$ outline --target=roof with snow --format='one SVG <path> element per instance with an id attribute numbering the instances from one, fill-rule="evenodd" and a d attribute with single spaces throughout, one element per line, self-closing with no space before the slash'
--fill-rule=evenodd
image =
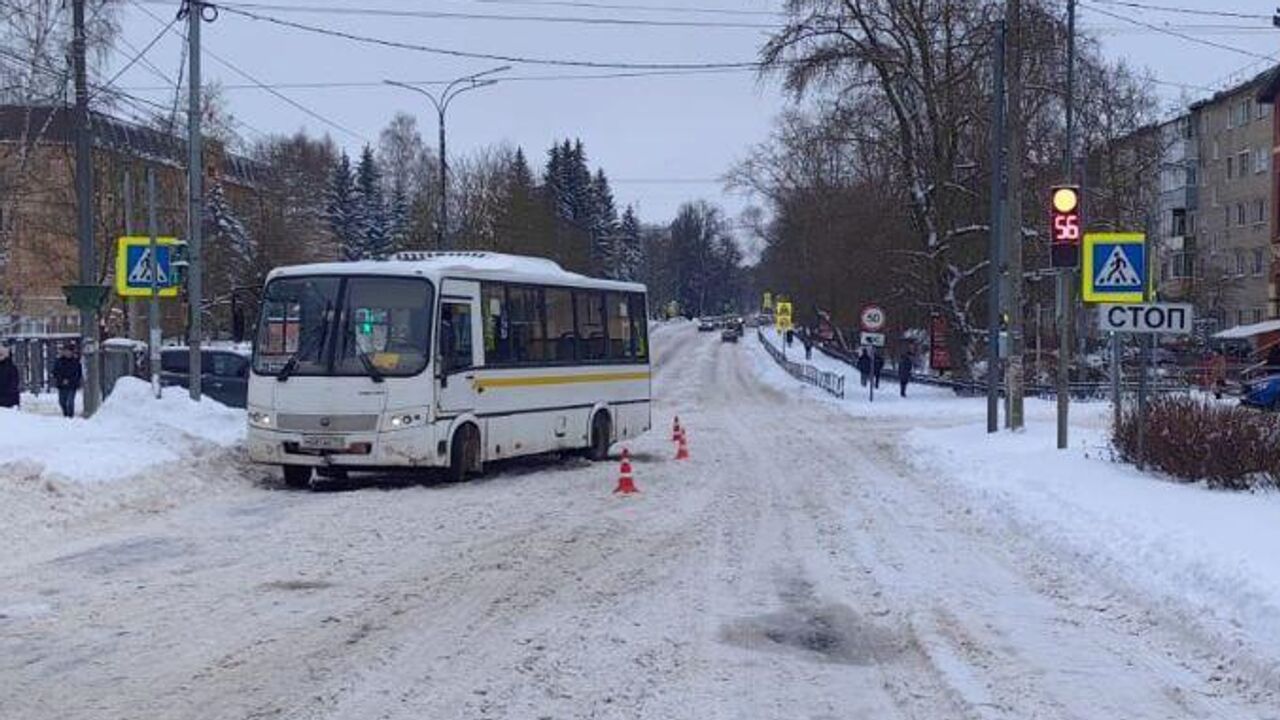
<path id="1" fill-rule="evenodd" d="M 1214 334 L 1212 338 L 1225 340 L 1236 339 L 1245 339 L 1273 332 L 1280 332 L 1280 319 L 1276 319 L 1247 325 L 1239 325 Z"/>
<path id="2" fill-rule="evenodd" d="M 439 279 L 460 275 L 482 279 L 557 285 L 587 286 L 601 289 L 643 293 L 646 289 L 643 284 L 594 278 L 565 270 L 554 261 L 544 258 L 480 251 L 451 251 L 447 252 L 405 252 L 394 255 L 391 259 L 309 264 L 277 268 L 271 272 L 268 279 L 318 275 L 382 275 L 417 276 Z"/>

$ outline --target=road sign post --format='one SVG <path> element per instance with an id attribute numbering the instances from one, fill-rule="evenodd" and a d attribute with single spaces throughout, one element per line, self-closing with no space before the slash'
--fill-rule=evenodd
<path id="1" fill-rule="evenodd" d="M 869 402 L 874 402 L 874 398 L 877 375 L 876 370 L 877 347 L 884 347 L 885 337 L 880 331 L 886 326 L 887 318 L 885 311 L 879 305 L 869 304 L 862 309 L 859 316 L 862 333 L 861 337 L 862 345 L 869 348 L 869 352 L 871 376 L 868 383 L 869 391 Z"/>
<path id="2" fill-rule="evenodd" d="M 1082 297 L 1086 303 L 1143 303 L 1146 299 L 1148 276 L 1148 265 L 1144 233 L 1087 233 L 1084 238 L 1082 272 Z"/>
<path id="3" fill-rule="evenodd" d="M 179 290 L 174 271 L 176 265 L 174 261 L 175 251 L 181 243 L 174 237 L 155 237 L 155 251 L 152 250 L 152 240 L 150 236 L 125 236 L 118 239 L 115 277 L 117 294 L 122 297 L 150 297 L 153 292 L 152 276 L 156 274 L 157 296 L 164 298 L 177 297 Z"/>

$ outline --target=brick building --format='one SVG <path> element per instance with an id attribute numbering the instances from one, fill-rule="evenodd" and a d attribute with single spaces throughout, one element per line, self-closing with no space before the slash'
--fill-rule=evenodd
<path id="1" fill-rule="evenodd" d="M 61 286 L 78 282 L 79 269 L 74 176 L 73 115 L 68 107 L 0 106 L 0 335 L 79 332 L 78 313 L 66 305 Z M 92 114 L 95 240 L 99 282 L 113 281 L 116 238 L 126 229 L 125 175 L 131 175 L 132 230 L 138 234 L 146 233 L 145 170 L 150 167 L 156 175 L 158 224 L 161 235 L 183 236 L 186 225 L 186 141 L 169 133 L 96 113 Z M 231 206 L 250 211 L 259 202 L 256 164 L 245 158 L 223 152 L 214 142 L 206 149 L 206 183 L 220 182 Z M 107 335 L 127 335 L 129 308 L 113 295 L 103 314 Z M 171 334 L 182 327 L 183 308 L 176 301 L 165 301 L 166 330 Z"/>

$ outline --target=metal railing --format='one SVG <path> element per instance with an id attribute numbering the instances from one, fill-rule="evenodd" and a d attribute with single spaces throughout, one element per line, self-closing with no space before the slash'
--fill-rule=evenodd
<path id="1" fill-rule="evenodd" d="M 763 332 L 757 327 L 757 339 L 775 361 L 789 374 L 797 379 L 812 385 L 838 398 L 844 398 L 844 375 L 820 370 L 814 366 L 790 360 L 786 357 L 785 352 L 773 346 L 764 336 Z"/>

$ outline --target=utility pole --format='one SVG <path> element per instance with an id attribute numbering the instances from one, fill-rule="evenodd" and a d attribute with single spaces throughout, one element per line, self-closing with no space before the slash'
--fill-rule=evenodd
<path id="1" fill-rule="evenodd" d="M 159 270 L 157 238 L 158 231 L 156 213 L 155 181 L 153 169 L 148 166 L 146 173 L 148 216 L 149 254 L 151 289 L 148 314 L 149 326 L 148 343 L 150 375 L 153 393 L 158 400 L 161 396 L 160 376 L 161 362 L 161 334 L 158 274 Z M 169 273 L 174 272 L 171 255 Z"/>
<path id="2" fill-rule="evenodd" d="M 134 214 L 133 200 L 134 192 L 131 169 L 127 167 L 124 172 L 122 192 L 124 209 L 124 236 L 133 236 L 134 232 L 133 222 Z M 131 297 L 127 299 L 126 306 L 130 340 L 143 339 L 142 329 L 141 304 L 137 299 Z"/>
<path id="3" fill-rule="evenodd" d="M 1002 18 L 997 22 L 994 52 L 992 122 L 990 145 L 991 178 L 988 301 L 987 406 L 987 429 L 990 434 L 999 430 L 999 376 L 1000 289 L 1003 254 L 1002 244 L 1005 155 L 1005 126 L 1004 67 L 1006 24 Z"/>
<path id="4" fill-rule="evenodd" d="M 1068 448 L 1069 393 L 1070 336 L 1074 303 L 1073 288 L 1074 270 L 1070 268 L 1059 268 L 1057 276 L 1057 291 L 1056 296 L 1059 330 L 1057 382 L 1057 449 Z M 1072 184 L 1074 176 L 1074 153 L 1073 142 L 1075 27 L 1076 0 L 1067 0 L 1067 76 L 1065 102 L 1065 124 L 1064 181 Z"/>
<path id="5" fill-rule="evenodd" d="M 1024 154 L 1023 101 L 1023 43 L 1022 0 L 1007 0 L 1006 16 L 1011 32 L 1009 51 L 1007 120 L 1008 132 L 1008 185 L 1006 202 L 1005 227 L 1009 229 L 1009 238 L 1006 247 L 1008 261 L 1007 278 L 1008 345 L 1009 353 L 1006 368 L 1006 388 L 1008 399 L 1006 423 L 1011 430 L 1018 431 L 1024 427 L 1024 369 L 1023 365 L 1024 335 L 1023 289 L 1024 285 L 1023 260 L 1023 233 L 1022 170 Z"/>
<path id="6" fill-rule="evenodd" d="M 447 159 L 446 136 L 446 113 L 453 99 L 465 92 L 496 84 L 498 79 L 479 80 L 483 77 L 511 69 L 509 64 L 455 79 L 448 83 L 438 98 L 432 93 L 414 84 L 384 79 L 384 83 L 414 91 L 427 97 L 436 109 L 438 118 L 439 186 L 437 234 L 437 249 L 444 250 L 448 249 L 447 244 L 448 206 L 447 199 Z"/>
<path id="7" fill-rule="evenodd" d="M 92 146 L 87 81 L 86 56 L 85 0 L 73 0 L 73 37 L 72 48 L 75 96 L 74 120 L 75 136 L 75 166 L 79 252 L 79 282 L 82 287 L 98 286 L 93 233 L 93 211 Z M 81 349 L 86 365 L 83 404 L 85 417 L 93 415 L 101 404 L 100 359 L 98 353 L 98 305 L 91 307 L 86 304 L 80 310 Z"/>
<path id="8" fill-rule="evenodd" d="M 188 90 L 189 94 L 188 127 L 189 162 L 188 167 L 188 240 L 189 262 L 187 283 L 189 311 L 188 337 L 189 349 L 189 393 L 193 400 L 200 400 L 202 391 L 201 382 L 202 369 L 201 358 L 202 326 L 202 227 L 203 191 L 202 187 L 201 80 L 200 26 L 205 5 L 203 0 L 186 0 L 185 10 L 188 23 Z"/>

